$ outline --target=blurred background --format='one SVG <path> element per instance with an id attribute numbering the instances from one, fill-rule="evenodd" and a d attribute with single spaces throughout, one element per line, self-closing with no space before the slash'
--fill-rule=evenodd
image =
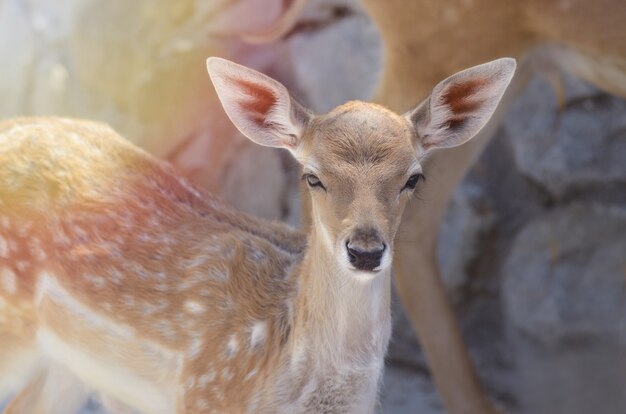
<path id="1" fill-rule="evenodd" d="M 494 138 L 455 193 L 440 233 L 439 254 L 445 282 L 480 376 L 490 396 L 512 413 L 626 413 L 626 101 L 602 92 L 579 79 L 560 73 L 565 88 L 560 96 L 550 79 L 538 72 L 516 98 Z M 156 156 L 170 161 L 199 186 L 219 194 L 239 209 L 299 226 L 298 170 L 288 154 L 252 144 L 233 128 L 218 103 L 204 66 L 206 57 L 216 55 L 253 67 L 283 82 L 299 100 L 320 113 L 348 100 L 371 98 L 381 77 L 384 53 L 380 35 L 358 0 L 310 0 L 294 26 L 276 42 L 255 45 L 241 40 L 241 35 L 268 28 L 280 13 L 271 0 L 133 0 L 0 0 L 0 119 L 28 115 L 59 115 L 102 120 Z M 394 330 L 382 394 L 382 413 L 445 413 L 413 330 L 397 302 L 394 306 Z M 98 411 L 96 402 L 84 412 Z M 425 96 L 414 96 L 416 105 Z"/>

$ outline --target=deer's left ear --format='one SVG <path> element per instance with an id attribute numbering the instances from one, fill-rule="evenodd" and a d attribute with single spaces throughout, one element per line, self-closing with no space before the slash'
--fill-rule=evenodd
<path id="1" fill-rule="evenodd" d="M 283 85 L 267 76 L 256 71 L 221 58 L 212 57 L 207 60 L 207 68 L 225 112 L 238 130 L 251 140 L 263 146 L 280 147 L 294 151 L 300 142 L 306 126 L 312 117 L 312 113 L 295 101 Z"/>
<path id="2" fill-rule="evenodd" d="M 448 78 L 436 85 L 429 97 L 415 109 L 406 114 L 416 130 L 418 138 L 422 147 L 426 152 L 436 148 L 453 147 L 463 144 L 477 134 L 493 114 L 514 74 L 516 66 L 515 60 L 511 58 L 503 58 L 464 70 Z"/>

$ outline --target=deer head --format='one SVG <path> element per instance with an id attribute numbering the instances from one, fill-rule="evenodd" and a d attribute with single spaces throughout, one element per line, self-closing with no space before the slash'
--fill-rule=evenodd
<path id="1" fill-rule="evenodd" d="M 421 163 L 431 152 L 441 148 L 458 146 L 472 138 L 483 126 L 493 113 L 515 71 L 515 61 L 507 57 L 459 72 L 436 85 L 430 96 L 413 110 L 403 115 L 396 114 L 379 105 L 355 101 L 344 104 L 323 115 L 315 114 L 293 99 L 283 85 L 260 73 L 220 58 L 208 58 L 208 70 L 226 113 L 237 128 L 251 140 L 261 145 L 287 149 L 302 165 L 302 177 L 310 190 L 313 217 L 312 240 L 319 241 L 339 268 L 359 279 L 370 280 L 380 271 L 389 269 L 393 252 L 393 240 L 406 204 L 425 177 Z"/>

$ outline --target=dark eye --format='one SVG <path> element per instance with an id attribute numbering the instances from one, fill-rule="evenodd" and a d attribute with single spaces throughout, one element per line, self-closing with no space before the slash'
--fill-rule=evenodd
<path id="1" fill-rule="evenodd" d="M 419 173 L 413 175 L 409 178 L 404 186 L 401 191 L 407 190 L 411 190 L 415 189 L 417 184 L 419 181 L 424 179 L 424 178 L 423 174 Z"/>
<path id="2" fill-rule="evenodd" d="M 320 181 L 318 177 L 313 174 L 305 174 L 303 177 L 306 181 L 309 186 L 312 187 L 317 187 L 321 188 L 325 190 L 325 188 L 321 181 Z"/>

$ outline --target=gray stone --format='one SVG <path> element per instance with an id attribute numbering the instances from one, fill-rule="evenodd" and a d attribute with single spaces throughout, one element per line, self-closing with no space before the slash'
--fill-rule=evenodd
<path id="1" fill-rule="evenodd" d="M 297 224 L 299 220 L 299 203 L 298 180 L 292 177 L 295 169 L 295 163 L 283 159 L 291 156 L 273 148 L 262 147 L 250 142 L 244 142 L 241 146 L 237 157 L 227 170 L 222 186 L 224 197 L 238 209 L 266 219 L 287 221 L 293 224 Z"/>
<path id="2" fill-rule="evenodd" d="M 464 180 L 454 194 L 447 211 L 439 234 L 438 245 L 438 255 L 442 277 L 446 286 L 455 298 L 460 295 L 459 291 L 467 285 L 468 281 L 467 266 L 481 253 L 482 247 L 480 241 L 493 226 L 495 218 L 495 212 L 489 206 L 489 197 L 484 186 L 471 180 Z"/>
<path id="3" fill-rule="evenodd" d="M 615 413 L 626 413 L 626 395 L 623 391 L 626 380 L 626 223 L 626 208 L 585 203 L 555 209 L 531 221 L 516 237 L 502 271 L 503 276 L 502 299 L 509 330 L 509 344 L 515 353 L 517 394 L 524 411 L 540 414 L 563 412 L 579 414 L 592 412 Z"/>
<path id="4" fill-rule="evenodd" d="M 382 386 L 381 407 L 380 414 L 443 414 L 445 413 L 435 387 L 431 380 L 423 374 L 419 374 L 413 369 L 388 363 L 385 373 Z"/>
<path id="5" fill-rule="evenodd" d="M 503 299 L 510 324 L 547 346 L 558 346 L 559 342 L 568 338 L 592 337 L 623 332 L 626 320 L 626 207 L 614 208 L 590 204 L 584 204 L 558 209 L 539 217 L 527 225 L 516 238 L 504 267 Z"/>
<path id="6" fill-rule="evenodd" d="M 559 110 L 555 95 L 545 81 L 538 77 L 532 80 L 522 97 L 515 102 L 507 118 L 506 127 L 512 137 L 515 150 L 515 159 L 520 171 L 539 185 L 544 186 L 554 197 L 561 198 L 570 193 L 613 183 L 626 183 L 626 101 L 600 92 L 579 81 L 574 81 L 565 76 L 568 95 L 564 108 Z"/>
<path id="7" fill-rule="evenodd" d="M 378 32 L 369 18 L 364 13 L 358 1 L 325 0 L 311 2 L 308 13 L 303 16 L 301 29 L 295 33 L 289 41 L 290 54 L 294 57 L 291 62 L 295 83 L 309 106 L 316 111 L 325 112 L 344 102 L 357 99 L 364 100 L 370 98 L 377 83 L 382 62 L 382 45 Z"/>

